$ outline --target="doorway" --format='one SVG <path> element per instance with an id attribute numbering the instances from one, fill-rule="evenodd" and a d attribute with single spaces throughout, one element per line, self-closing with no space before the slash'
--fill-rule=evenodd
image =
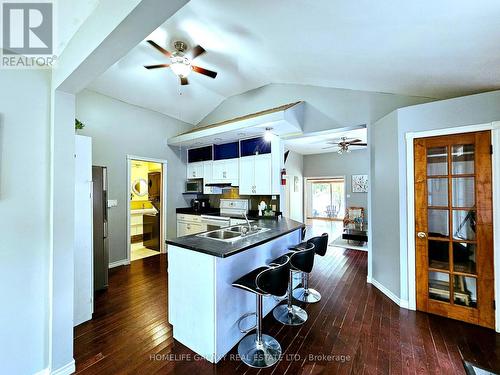
<path id="1" fill-rule="evenodd" d="M 414 182 L 415 192 L 416 306 L 418 310 L 445 316 L 494 329 L 493 221 L 492 200 L 491 131 L 478 132 L 414 139 Z"/>
<path id="2" fill-rule="evenodd" d="M 130 158 L 128 164 L 129 205 L 128 214 L 128 228 L 129 260 L 133 261 L 160 254 L 162 250 L 165 205 L 164 202 L 164 164 L 159 161 L 146 160 L 141 158 Z"/>
<path id="3" fill-rule="evenodd" d="M 311 226 L 313 236 L 327 232 L 331 238 L 338 238 L 342 233 L 344 214 L 345 216 L 346 202 L 345 177 L 323 177 L 321 178 L 306 178 L 305 211 L 306 223 Z"/>

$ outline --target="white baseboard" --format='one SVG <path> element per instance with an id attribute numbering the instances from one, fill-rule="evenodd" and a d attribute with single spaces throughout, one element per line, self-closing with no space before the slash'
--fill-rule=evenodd
<path id="1" fill-rule="evenodd" d="M 119 261 L 113 262 L 109 264 L 109 268 L 112 268 L 124 265 L 128 265 L 131 263 L 127 261 L 129 260 L 124 259 Z"/>
<path id="2" fill-rule="evenodd" d="M 370 281 L 368 281 L 368 277 L 366 281 L 370 283 L 378 289 L 395 303 L 402 308 L 408 309 L 409 304 L 407 300 L 403 300 L 401 299 L 388 289 L 372 277 Z"/>
<path id="3" fill-rule="evenodd" d="M 71 362 L 65 365 L 64 366 L 50 372 L 51 375 L 69 375 L 75 372 L 76 371 L 75 362 L 73 359 Z"/>

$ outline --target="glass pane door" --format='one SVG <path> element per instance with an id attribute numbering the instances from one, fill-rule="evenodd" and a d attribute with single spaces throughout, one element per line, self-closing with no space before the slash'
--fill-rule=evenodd
<path id="1" fill-rule="evenodd" d="M 345 194 L 344 179 L 336 179 L 334 180 L 313 181 L 311 185 L 311 203 L 312 207 L 311 211 L 311 218 L 336 219 L 343 219 L 345 212 Z"/>
<path id="2" fill-rule="evenodd" d="M 491 134 L 488 130 L 484 132 L 467 133 L 416 139 L 414 143 L 415 191 L 415 217 L 416 295 L 417 309 L 424 311 L 489 327 L 494 327 L 493 292 L 494 279 L 493 264 L 492 195 Z"/>
<path id="3" fill-rule="evenodd" d="M 475 173 L 474 159 L 475 149 L 474 144 L 462 144 L 440 147 L 427 147 L 427 184 L 428 256 L 429 262 L 428 295 L 430 299 L 475 308 L 477 304 L 475 253 L 476 228 Z"/>

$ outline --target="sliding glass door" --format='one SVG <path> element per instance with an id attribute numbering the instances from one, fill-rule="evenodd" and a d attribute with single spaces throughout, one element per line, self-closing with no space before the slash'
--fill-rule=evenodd
<path id="1" fill-rule="evenodd" d="M 309 219 L 343 220 L 345 212 L 345 183 L 343 178 L 336 178 L 334 179 L 328 179 L 310 180 L 310 206 L 308 214 Z"/>

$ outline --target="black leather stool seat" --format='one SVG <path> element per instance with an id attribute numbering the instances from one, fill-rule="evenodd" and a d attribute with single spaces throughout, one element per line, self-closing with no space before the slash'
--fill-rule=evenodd
<path id="1" fill-rule="evenodd" d="M 262 368 L 271 366 L 277 362 L 281 357 L 282 352 L 280 344 L 272 337 L 268 335 L 262 334 L 263 302 L 263 296 L 281 296 L 285 294 L 289 284 L 290 266 L 288 257 L 285 257 L 280 264 L 274 266 L 260 267 L 244 275 L 232 283 L 233 286 L 256 294 L 256 320 L 255 333 L 245 336 L 238 345 L 238 353 L 242 361 L 251 367 Z M 245 317 L 253 314 L 247 312 L 240 320 Z M 249 331 L 240 329 L 243 334 Z"/>
<path id="2" fill-rule="evenodd" d="M 294 252 L 289 252 L 269 262 L 270 267 L 271 266 L 275 266 L 283 264 L 287 262 L 290 258 L 290 257 L 293 253 Z"/>
<path id="3" fill-rule="evenodd" d="M 308 272 L 304 272 L 302 279 L 303 287 L 295 289 L 293 293 L 294 298 L 300 301 L 307 303 L 314 303 L 319 302 L 321 298 L 321 294 L 317 291 L 313 289 L 308 287 L 309 272 L 312 270 L 312 266 Z M 326 254 L 328 245 L 328 233 L 324 233 L 320 236 L 310 238 L 307 242 L 303 242 L 290 249 L 296 251 L 300 251 L 304 248 L 309 245 L 314 245 L 314 250 L 317 255 L 323 256 Z"/>
<path id="4" fill-rule="evenodd" d="M 232 286 L 246 290 L 255 293 L 263 295 L 269 294 L 259 288 L 256 283 L 257 277 L 262 271 L 269 269 L 269 267 L 260 267 L 244 275 L 232 283 Z M 287 258 L 284 263 L 288 260 Z"/>

